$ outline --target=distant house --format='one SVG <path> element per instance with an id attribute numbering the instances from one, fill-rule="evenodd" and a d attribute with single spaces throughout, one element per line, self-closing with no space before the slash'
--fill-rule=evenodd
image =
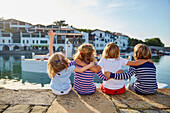
<path id="1" fill-rule="evenodd" d="M 115 37 L 114 43 L 118 45 L 120 50 L 126 50 L 128 48 L 128 44 L 129 38 L 127 35 L 122 35 L 122 33 L 114 33 L 114 37 Z"/>
<path id="2" fill-rule="evenodd" d="M 120 33 L 112 33 L 108 31 L 99 30 L 99 29 L 94 30 L 89 33 L 84 32 L 80 32 L 73 28 L 68 26 L 66 27 L 58 27 L 57 25 L 53 25 L 53 24 L 45 26 L 46 25 L 39 24 L 33 25 L 29 23 L 14 19 L 8 19 L 0 21 L 0 51 L 5 50 L 13 51 L 14 50 L 48 50 L 50 39 L 47 34 L 48 30 L 53 30 L 56 34 L 54 41 L 53 47 L 54 51 L 61 51 L 65 50 L 65 44 L 71 43 L 73 45 L 73 49 L 76 50 L 77 47 L 83 43 L 89 43 L 93 44 L 95 48 L 98 53 L 102 53 L 102 52 L 104 48 L 109 42 L 113 42 L 117 44 L 119 46 L 120 50 L 126 50 L 128 46 L 128 36 L 124 35 Z"/>
<path id="3" fill-rule="evenodd" d="M 65 44 L 70 43 L 72 43 L 74 48 L 74 49 L 84 42 L 88 43 L 88 33 L 82 32 L 80 32 L 70 27 L 58 28 L 57 29 L 56 25 L 49 25 L 47 26 L 39 24 L 35 25 L 30 24 L 28 23 L 13 19 L 8 19 L 0 22 L 0 46 L 0 50 L 13 50 L 17 49 L 26 50 L 48 50 L 48 46 L 50 41 L 50 39 L 47 34 L 48 31 L 52 29 L 56 34 L 53 47 L 55 51 L 63 51 L 65 48 Z"/>
<path id="4" fill-rule="evenodd" d="M 97 29 L 96 29 L 92 31 L 91 31 L 89 35 L 89 43 L 93 44 L 97 52 L 101 53 L 106 45 L 107 44 L 110 42 L 114 42 L 114 38 L 112 33 L 105 31 Z"/>
<path id="5" fill-rule="evenodd" d="M 113 42 L 119 46 L 120 50 L 126 50 L 128 46 L 128 36 L 124 35 L 123 35 L 120 33 L 110 33 L 110 32 L 97 29 L 95 30 L 91 32 L 90 31 L 89 38 L 89 43 L 93 44 L 95 48 L 98 53 L 101 53 L 105 47 L 108 43 Z"/>

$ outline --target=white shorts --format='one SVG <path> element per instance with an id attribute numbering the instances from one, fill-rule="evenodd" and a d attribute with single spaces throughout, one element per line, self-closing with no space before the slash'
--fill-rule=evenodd
<path id="1" fill-rule="evenodd" d="M 72 85 L 70 83 L 70 88 L 68 90 L 64 91 L 59 91 L 52 89 L 52 92 L 57 95 L 64 95 L 68 94 L 71 90 L 72 89 Z"/>

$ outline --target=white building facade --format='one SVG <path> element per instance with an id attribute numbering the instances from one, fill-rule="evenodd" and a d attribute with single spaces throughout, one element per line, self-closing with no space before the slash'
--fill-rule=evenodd
<path id="1" fill-rule="evenodd" d="M 104 31 L 97 29 L 93 31 L 92 31 L 89 36 L 89 43 L 93 44 L 97 52 L 98 51 L 103 51 L 105 47 L 108 43 L 113 42 L 119 46 L 120 50 L 126 50 L 128 47 L 128 41 L 129 37 L 125 35 L 123 35 L 120 33 L 111 33 L 107 31 Z"/>
<path id="2" fill-rule="evenodd" d="M 120 50 L 126 50 L 128 46 L 128 39 L 129 37 L 120 33 L 112 33 L 108 31 L 105 31 L 97 29 L 89 33 L 84 32 L 80 32 L 71 27 L 67 26 L 68 27 L 63 27 L 57 28 L 56 26 L 52 25 L 45 26 L 40 24 L 34 25 L 33 25 L 29 23 L 13 19 L 8 19 L 6 20 L 0 21 L 0 51 L 7 50 L 11 51 L 20 50 L 48 50 L 49 42 L 50 44 L 50 39 L 47 33 L 49 31 L 52 29 L 56 34 L 54 39 L 53 50 L 56 51 L 62 51 L 66 50 L 66 44 L 70 44 L 70 42 L 73 46 L 73 51 L 77 49 L 77 47 L 83 43 L 89 43 L 93 44 L 97 52 L 98 51 L 103 51 L 105 47 L 108 43 L 113 42 L 117 44 L 119 46 Z"/>
<path id="3" fill-rule="evenodd" d="M 115 33 L 115 39 L 114 43 L 118 45 L 120 50 L 126 50 L 128 48 L 128 44 L 129 38 L 127 35 L 123 35 L 120 33 Z"/>

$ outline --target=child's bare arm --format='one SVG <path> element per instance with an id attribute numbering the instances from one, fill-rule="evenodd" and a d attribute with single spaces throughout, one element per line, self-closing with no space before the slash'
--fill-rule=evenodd
<path id="1" fill-rule="evenodd" d="M 76 72 L 80 72 L 81 73 L 85 71 L 91 67 L 95 65 L 95 62 L 91 62 L 91 63 L 87 65 L 82 67 L 82 68 L 75 67 L 74 71 Z"/>
<path id="2" fill-rule="evenodd" d="M 96 73 L 98 73 L 101 69 L 101 67 L 97 65 L 98 66 L 93 66 L 90 68 L 88 69 Z M 75 59 L 75 61 L 78 65 L 83 66 L 89 65 L 83 62 L 79 59 Z"/>
<path id="3" fill-rule="evenodd" d="M 107 78 L 107 80 L 110 79 L 110 72 L 105 72 L 104 74 Z"/>
<path id="4" fill-rule="evenodd" d="M 117 73 L 123 73 L 123 70 L 121 69 L 116 72 Z"/>
<path id="5" fill-rule="evenodd" d="M 147 62 L 149 62 L 153 63 L 154 62 L 150 59 L 146 60 L 148 59 L 144 60 L 146 59 L 138 59 L 140 60 L 132 61 L 128 61 L 126 65 L 133 66 L 138 66 L 143 64 Z"/>
<path id="6" fill-rule="evenodd" d="M 49 31 L 48 34 L 50 38 L 49 51 L 49 55 L 50 57 L 53 53 L 53 44 L 55 33 L 53 31 Z"/>
<path id="7" fill-rule="evenodd" d="M 110 72 L 106 71 L 108 72 L 104 72 L 104 75 L 108 78 L 106 79 L 110 79 Z M 116 72 L 117 73 L 123 73 L 123 70 L 121 69 Z"/>

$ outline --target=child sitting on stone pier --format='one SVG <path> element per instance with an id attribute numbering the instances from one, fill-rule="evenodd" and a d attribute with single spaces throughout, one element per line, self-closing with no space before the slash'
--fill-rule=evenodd
<path id="1" fill-rule="evenodd" d="M 128 89 L 131 90 L 136 93 L 141 94 L 154 94 L 157 90 L 158 86 L 157 88 L 156 75 L 156 68 L 153 63 L 149 62 L 147 62 L 143 64 L 138 66 L 131 66 L 128 71 L 129 72 L 121 73 L 117 73 L 109 72 L 105 73 L 108 79 L 111 78 L 118 80 L 128 79 L 132 76 L 135 75 L 135 79 L 136 78 L 135 82 L 131 83 L 128 85 Z M 137 44 L 134 48 L 134 56 L 135 60 L 146 60 L 146 61 L 152 58 L 152 55 L 150 50 L 146 45 L 142 44 Z"/>
<path id="2" fill-rule="evenodd" d="M 81 73 L 86 70 L 93 66 L 94 66 L 94 62 L 89 62 L 89 65 L 85 66 L 81 68 L 79 67 L 74 67 L 75 61 L 69 63 L 69 61 L 65 56 L 63 53 L 59 52 L 53 54 L 53 42 L 55 34 L 53 31 L 49 31 L 48 34 L 50 38 L 49 53 L 50 58 L 49 58 L 48 62 L 47 69 L 48 74 L 51 79 L 51 81 L 50 85 L 53 93 L 57 95 L 64 95 L 69 93 L 69 92 L 72 88 L 70 79 L 71 73 L 75 72 L 73 71 Z"/>

